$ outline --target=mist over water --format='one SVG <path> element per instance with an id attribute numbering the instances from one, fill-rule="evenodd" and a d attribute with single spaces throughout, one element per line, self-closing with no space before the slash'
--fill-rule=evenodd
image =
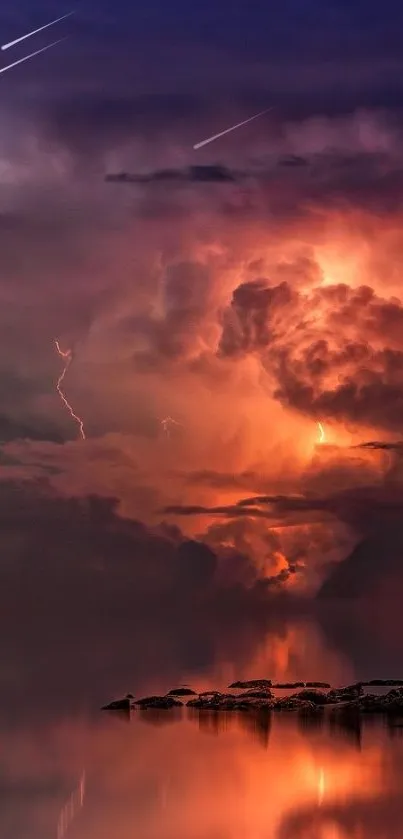
<path id="1" fill-rule="evenodd" d="M 136 834 L 145 839 L 234 839 L 240 835 L 256 839 L 400 839 L 398 825 L 403 815 L 403 802 L 400 795 L 400 775 L 403 765 L 403 730 L 378 720 L 344 721 L 304 720 L 294 715 L 259 715 L 199 712 L 184 708 L 172 711 L 135 711 L 130 718 L 100 712 L 100 705 L 131 690 L 137 697 L 187 684 L 200 691 L 215 688 L 223 690 L 234 680 L 258 677 L 282 681 L 324 679 L 337 686 L 360 678 L 400 676 L 402 672 L 402 650 L 390 647 L 383 665 L 376 648 L 371 666 L 355 614 L 355 633 L 345 611 L 338 615 L 269 616 L 265 621 L 226 621 L 208 631 L 208 616 L 199 624 L 190 620 L 136 622 L 135 616 L 118 619 L 89 615 L 87 625 L 63 622 L 38 613 L 28 629 L 18 620 L 1 633 L 0 737 L 2 746 L 0 772 L 0 833 L 3 839 L 55 839 L 62 809 L 71 798 L 77 803 L 65 835 L 77 839 L 128 839 Z M 85 793 L 81 808 L 77 791 L 85 771 Z"/>

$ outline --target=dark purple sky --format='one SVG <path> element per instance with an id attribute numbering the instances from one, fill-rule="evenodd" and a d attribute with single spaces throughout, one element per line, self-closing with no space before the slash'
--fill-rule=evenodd
<path id="1" fill-rule="evenodd" d="M 173 96 L 174 102 L 182 95 L 189 96 L 188 108 L 201 101 L 213 108 L 222 99 L 248 104 L 273 103 L 289 114 L 342 111 L 354 105 L 397 105 L 401 99 L 402 81 L 402 38 L 403 10 L 396 0 L 380 3 L 299 1 L 255 2 L 252 8 L 246 0 L 193 4 L 178 0 L 170 3 L 156 0 L 144 4 L 107 0 L 95 3 L 85 0 L 77 5 L 75 16 L 54 29 L 47 30 L 36 39 L 34 48 L 67 33 L 71 38 L 57 53 L 40 58 L 28 71 L 22 67 L 2 80 L 2 97 L 26 94 L 34 101 L 40 84 L 40 96 L 80 99 L 89 96 L 111 110 L 117 102 L 133 107 L 138 96 Z M 72 9 L 62 2 L 29 2 L 25 0 L 15 9 L 4 9 L 0 14 L 2 40 L 7 41 Z M 13 53 L 19 57 L 34 39 L 20 45 Z M 161 101 L 156 101 L 156 110 L 161 110 Z M 168 111 L 170 102 L 163 103 Z"/>

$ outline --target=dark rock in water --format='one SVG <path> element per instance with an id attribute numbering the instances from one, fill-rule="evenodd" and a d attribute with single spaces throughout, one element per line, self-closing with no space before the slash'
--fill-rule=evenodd
<path id="1" fill-rule="evenodd" d="M 386 695 L 381 696 L 373 694 L 365 694 L 352 701 L 341 703 L 339 706 L 332 709 L 332 713 L 350 715 L 363 713 L 374 714 L 403 715 L 403 692 L 399 694 L 397 691 L 391 691 Z"/>
<path id="2" fill-rule="evenodd" d="M 349 692 L 353 690 L 357 690 L 360 694 L 363 694 L 363 682 L 359 681 L 341 688 L 338 688 L 339 691 L 342 691 Z"/>
<path id="3" fill-rule="evenodd" d="M 330 690 L 327 695 L 327 699 L 328 703 L 336 703 L 340 702 L 353 701 L 363 695 L 364 692 L 363 688 L 362 683 L 358 683 L 341 688 Z"/>
<path id="4" fill-rule="evenodd" d="M 207 697 L 228 696 L 233 696 L 233 694 L 223 694 L 222 692 L 218 691 L 204 691 L 199 694 L 200 697 Z"/>
<path id="5" fill-rule="evenodd" d="M 222 694 L 218 693 L 206 693 L 200 696 L 196 699 L 189 700 L 186 706 L 200 710 L 219 711 L 253 711 L 270 710 L 273 706 L 274 702 L 266 693 L 262 696 L 252 696 L 246 697 L 242 695 L 235 696 L 231 694 Z"/>
<path id="6" fill-rule="evenodd" d="M 186 703 L 188 707 L 192 707 L 213 710 L 232 710 L 235 703 L 239 702 L 238 696 L 234 696 L 233 694 L 226 694 L 216 691 L 214 692 L 203 692 L 195 699 L 190 700 Z"/>
<path id="7" fill-rule="evenodd" d="M 387 680 L 379 679 L 375 679 L 367 682 L 362 682 L 362 685 L 367 686 L 399 686 L 399 685 L 403 686 L 403 680 L 395 679 Z"/>
<path id="8" fill-rule="evenodd" d="M 291 683 L 275 683 L 271 686 L 276 689 L 287 689 L 308 688 L 312 688 L 327 689 L 332 688 L 330 684 L 325 682 L 321 682 L 309 681 L 305 682 L 299 681 Z"/>
<path id="9" fill-rule="evenodd" d="M 105 710 L 128 711 L 136 706 L 139 710 L 154 709 L 168 709 L 183 706 L 176 696 L 192 697 L 187 703 L 187 707 L 202 710 L 223 711 L 267 712 L 272 710 L 281 711 L 295 711 L 305 716 L 314 715 L 324 710 L 324 706 L 331 705 L 330 714 L 346 714 L 346 719 L 355 719 L 357 714 L 382 713 L 403 717 L 403 679 L 401 687 L 396 687 L 384 695 L 364 694 L 364 684 L 369 684 L 382 686 L 397 683 L 391 680 L 374 680 L 368 683 L 359 682 L 339 688 L 327 690 L 329 685 L 323 682 L 301 682 L 272 684 L 271 680 L 261 679 L 235 682 L 229 687 L 242 689 L 243 693 L 224 693 L 215 690 L 202 692 L 198 695 L 190 687 L 181 687 L 170 690 L 166 696 L 148 696 L 137 700 L 130 694 L 105 706 Z M 298 693 L 275 699 L 271 688 L 291 689 L 304 686 Z M 323 690 L 318 689 L 319 685 Z"/>
<path id="10" fill-rule="evenodd" d="M 346 714 L 359 713 L 382 713 L 386 711 L 385 698 L 372 694 L 367 694 L 352 701 L 342 703 L 332 711 L 337 713 L 337 712 Z"/>
<path id="11" fill-rule="evenodd" d="M 403 688 L 399 688 L 390 691 L 385 695 L 381 695 L 367 694 L 359 698 L 358 703 L 360 707 L 360 710 L 371 711 L 372 709 L 371 705 L 374 705 L 374 711 L 381 711 L 387 714 L 392 714 L 403 715 Z"/>
<path id="12" fill-rule="evenodd" d="M 284 697 L 275 701 L 273 708 L 276 711 L 296 711 L 302 714 L 311 714 L 320 713 L 323 709 L 323 705 L 318 705 L 306 700 L 300 699 L 299 696 L 292 696 L 290 697 Z"/>
<path id="13" fill-rule="evenodd" d="M 206 703 L 223 701 L 224 699 L 228 699 L 232 700 L 236 699 L 238 695 L 223 693 L 219 691 L 204 691 L 198 695 L 198 699 L 199 699 Z"/>
<path id="14" fill-rule="evenodd" d="M 385 709 L 388 714 L 403 715 L 403 688 L 395 688 L 388 692 L 385 696 L 381 697 L 383 700 Z"/>
<path id="15" fill-rule="evenodd" d="M 126 711 L 130 710 L 134 702 L 134 698 L 132 694 L 128 694 L 123 699 L 115 700 L 108 704 L 104 706 L 102 706 L 101 710 L 114 710 L 119 711 L 124 710 Z"/>
<path id="16" fill-rule="evenodd" d="M 182 703 L 170 696 L 149 696 L 135 701 L 135 704 L 142 708 L 169 709 L 175 707 L 182 706 Z"/>
<path id="17" fill-rule="evenodd" d="M 386 711 L 388 702 L 386 697 L 372 694 L 364 694 L 355 701 L 359 711 L 366 713 L 381 713 Z"/>
<path id="18" fill-rule="evenodd" d="M 195 691 L 189 688 L 181 687 L 179 688 L 170 690 L 167 695 L 168 696 L 188 696 L 192 695 L 196 696 L 197 695 Z"/>
<path id="19" fill-rule="evenodd" d="M 259 680 L 239 681 L 235 682 L 230 685 L 229 688 L 250 689 L 255 689 L 268 688 L 272 686 L 272 681 L 265 679 L 257 679 Z"/>
<path id="20" fill-rule="evenodd" d="M 242 700 L 246 698 L 267 699 L 273 698 L 273 692 L 268 688 L 263 690 L 250 690 L 246 691 L 238 696 Z"/>
<path id="21" fill-rule="evenodd" d="M 209 700 L 198 697 L 198 698 L 190 700 L 186 703 L 187 707 L 199 709 L 210 708 L 211 704 L 212 704 L 212 700 L 209 701 Z"/>
<path id="22" fill-rule="evenodd" d="M 316 705 L 323 705 L 328 704 L 328 699 L 326 694 L 318 690 L 312 689 L 304 689 L 295 696 L 300 700 L 309 701 Z"/>
<path id="23" fill-rule="evenodd" d="M 387 693 L 385 698 L 390 700 L 388 701 L 395 700 L 402 700 L 403 702 L 403 688 L 397 688 L 393 689 Z"/>
<path id="24" fill-rule="evenodd" d="M 295 696 L 290 697 L 283 697 L 275 701 L 274 710 L 279 711 L 283 711 L 296 710 L 300 708 L 304 703 Z"/>
<path id="25" fill-rule="evenodd" d="M 268 711 L 273 709 L 275 704 L 275 700 L 269 697 L 265 698 L 261 697 L 249 697 L 247 704 L 249 710 L 258 711 Z"/>
<path id="26" fill-rule="evenodd" d="M 339 706 L 332 708 L 332 713 L 336 715 L 340 714 L 343 715 L 374 714 L 382 713 L 391 716 L 403 716 L 403 688 L 398 688 L 390 691 L 385 695 L 367 694 L 361 695 L 350 701 L 341 702 Z"/>
<path id="27" fill-rule="evenodd" d="M 205 710 L 233 710 L 237 699 L 231 695 L 226 696 L 226 695 L 215 693 L 201 695 L 195 699 L 190 700 L 186 703 L 188 707 Z"/>

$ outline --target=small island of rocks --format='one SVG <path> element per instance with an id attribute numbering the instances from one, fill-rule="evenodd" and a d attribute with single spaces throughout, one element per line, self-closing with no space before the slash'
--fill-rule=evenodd
<path id="1" fill-rule="evenodd" d="M 334 713 L 340 712 L 350 714 L 373 713 L 403 716 L 403 680 L 388 680 L 376 679 L 365 682 L 359 682 L 339 688 L 332 688 L 327 682 L 314 682 L 274 683 L 266 678 L 234 682 L 228 687 L 229 693 L 215 690 L 198 693 L 190 687 L 173 688 L 164 695 L 152 695 L 137 699 L 131 694 L 127 694 L 124 698 L 115 700 L 104 706 L 101 710 L 126 712 L 151 709 L 166 710 L 181 707 L 185 704 L 176 697 L 192 697 L 185 702 L 188 708 L 200 711 L 229 712 L 297 712 L 304 715 L 321 714 L 327 709 Z M 382 695 L 364 691 L 367 687 L 393 688 Z M 275 691 L 294 690 L 298 691 L 287 695 L 276 695 Z"/>

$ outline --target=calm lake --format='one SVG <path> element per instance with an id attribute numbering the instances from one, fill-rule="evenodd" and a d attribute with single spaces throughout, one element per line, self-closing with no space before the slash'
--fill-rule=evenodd
<path id="1" fill-rule="evenodd" d="M 181 647 L 170 631 L 140 638 L 128 628 L 120 643 L 112 630 L 100 632 L 98 645 L 91 633 L 72 639 L 68 632 L 35 627 L 32 640 L 16 632 L 2 641 L 0 721 L 0 836 L 4 839 L 167 839 L 403 839 L 403 728 L 378 720 L 365 720 L 361 726 L 302 720 L 292 714 L 251 715 L 196 713 L 184 707 L 177 712 L 135 712 L 130 719 L 98 711 L 101 704 L 130 690 L 137 696 L 164 691 L 188 682 L 196 689 L 225 688 L 234 678 L 325 679 L 338 686 L 356 678 L 402 676 L 399 647 L 389 652 L 388 665 L 394 672 L 380 672 L 379 650 L 372 644 L 373 670 L 368 673 L 371 651 L 364 643 L 360 660 L 358 631 L 350 637 L 352 654 L 348 654 L 349 626 L 336 629 L 333 640 L 316 621 L 284 621 L 258 635 L 244 631 L 230 642 L 223 633 L 215 644 L 197 646 L 192 635 Z"/>

